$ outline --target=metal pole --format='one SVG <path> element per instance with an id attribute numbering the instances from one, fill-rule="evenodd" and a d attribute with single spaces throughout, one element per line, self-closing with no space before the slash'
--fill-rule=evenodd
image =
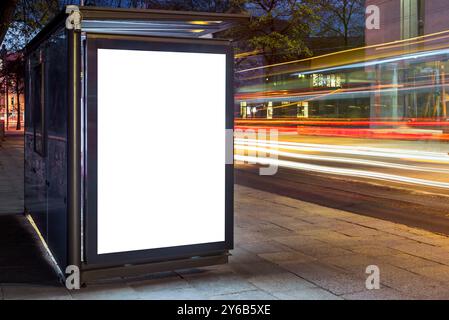
<path id="1" fill-rule="evenodd" d="M 68 189 L 68 265 L 72 265 L 80 268 L 81 264 L 81 162 L 81 86 L 81 55 L 80 51 L 81 37 L 80 30 L 67 30 L 68 34 L 68 98 Z"/>

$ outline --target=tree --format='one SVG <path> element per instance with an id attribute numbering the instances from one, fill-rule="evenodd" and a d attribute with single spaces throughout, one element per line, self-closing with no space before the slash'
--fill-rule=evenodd
<path id="1" fill-rule="evenodd" d="M 37 1 L 31 0 L 17 0 L 17 4 L 12 21 L 7 32 L 4 42 L 10 52 L 20 52 L 25 46 L 59 11 L 64 3 L 64 1 L 54 0 L 41 0 Z"/>
<path id="2" fill-rule="evenodd" d="M 342 37 L 344 46 L 349 47 L 349 40 L 351 36 L 363 36 L 365 23 L 365 0 L 318 0 L 319 8 L 320 22 L 319 35 L 338 36 Z"/>
<path id="3" fill-rule="evenodd" d="M 9 87 L 9 80 L 7 76 L 7 71 L 6 67 L 7 63 L 7 53 L 6 46 L 4 45 L 3 44 L 0 50 L 0 64 L 1 62 L 0 69 L 0 92 L 2 92 L 4 96 L 5 110 L 6 115 L 5 120 L 5 125 L 7 130 L 9 127 L 9 120 L 8 116 L 9 112 L 9 104 L 8 106 L 9 98 L 9 93 L 8 95 Z"/>
<path id="4" fill-rule="evenodd" d="M 13 92 L 16 96 L 16 106 L 17 118 L 16 131 L 21 129 L 21 103 L 20 97 L 24 92 L 24 79 L 25 67 L 24 58 L 22 54 L 17 54 L 14 59 L 8 62 L 7 71 L 8 69 L 8 76 L 10 80 L 12 85 L 11 87 Z"/>
<path id="5" fill-rule="evenodd" d="M 2 0 L 0 3 L 0 43 L 2 42 L 7 30 L 8 30 L 9 24 L 13 16 L 16 4 L 17 4 L 17 0 Z"/>
<path id="6" fill-rule="evenodd" d="M 310 56 L 311 52 L 306 43 L 306 39 L 309 35 L 312 29 L 313 24 L 317 22 L 317 17 L 314 13 L 314 0 L 237 0 L 240 8 L 244 9 L 252 14 L 252 18 L 248 23 L 238 26 L 231 31 L 238 42 L 239 48 L 249 51 L 254 51 L 262 53 L 267 64 L 272 64 L 278 62 L 301 57 Z"/>
<path id="7" fill-rule="evenodd" d="M 20 96 L 24 91 L 24 82 L 23 78 L 24 72 L 24 66 L 23 55 L 19 53 L 7 53 L 4 47 L 2 47 L 1 54 L 2 63 L 0 72 L 1 84 L 2 89 L 5 96 L 5 104 L 7 116 L 5 120 L 8 128 L 9 118 L 9 107 L 8 103 L 9 99 L 9 93 L 13 93 L 15 96 L 15 107 L 18 115 L 16 129 L 19 130 L 21 129 L 21 102 Z"/>

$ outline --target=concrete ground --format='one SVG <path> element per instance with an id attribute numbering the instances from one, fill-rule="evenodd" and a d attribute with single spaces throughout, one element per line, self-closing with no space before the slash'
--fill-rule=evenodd
<path id="1" fill-rule="evenodd" d="M 18 132 L 18 133 L 9 131 L 3 141 L 0 141 L 0 215 L 4 214 L 19 213 L 23 212 L 23 182 L 24 178 L 23 173 L 23 132 Z"/>
<path id="2" fill-rule="evenodd" d="M 237 185 L 235 192 L 235 245 L 229 264 L 196 269 L 182 270 L 91 284 L 86 288 L 70 292 L 56 282 L 5 281 L 0 279 L 0 299 L 226 299 L 432 299 L 449 299 L 449 238 L 437 234 L 406 226 L 301 201 Z M 369 264 L 379 266 L 381 289 L 368 291 L 365 286 L 366 268 Z M 24 273 L 47 274 L 51 267 L 31 264 L 22 269 Z M 12 214 L 13 219 L 31 233 L 23 216 Z M 9 245 L 12 251 L 15 246 L 15 233 L 9 232 Z M 0 224 L 0 234 L 8 234 L 7 226 Z M 4 269 L 9 263 L 13 267 L 14 261 L 0 260 Z M 35 254 L 43 252 L 35 248 Z"/>

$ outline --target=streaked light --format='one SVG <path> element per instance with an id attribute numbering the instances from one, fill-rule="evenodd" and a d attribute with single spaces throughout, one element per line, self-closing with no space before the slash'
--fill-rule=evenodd
<path id="1" fill-rule="evenodd" d="M 235 160 L 266 165 L 276 166 L 300 170 L 317 172 L 336 175 L 352 176 L 353 177 L 374 179 L 379 180 L 402 183 L 449 189 L 449 183 L 428 180 L 408 177 L 377 172 L 361 170 L 348 169 L 301 163 L 291 161 L 268 158 L 239 155 L 235 155 Z"/>
<path id="2" fill-rule="evenodd" d="M 353 158 L 333 157 L 312 155 L 296 153 L 281 151 L 271 148 L 263 148 L 251 146 L 247 146 L 242 144 L 237 144 L 233 147 L 238 150 L 248 150 L 253 151 L 262 152 L 266 154 L 271 154 L 298 159 L 308 160 L 323 161 L 354 164 L 389 168 L 394 169 L 398 169 L 415 171 L 439 173 L 444 173 L 449 174 L 449 169 L 432 168 L 420 166 L 405 165 L 401 164 L 369 160 Z"/>
<path id="3" fill-rule="evenodd" d="M 322 144 L 297 143 L 293 142 L 280 142 L 250 139 L 244 139 L 238 138 L 235 139 L 236 143 L 245 144 L 254 146 L 273 147 L 290 150 L 316 152 L 335 153 L 355 155 L 369 156 L 390 158 L 433 161 L 437 161 L 449 163 L 449 154 L 445 153 L 431 152 L 416 150 L 407 150 L 387 148 L 360 147 L 354 146 L 346 146 Z"/>

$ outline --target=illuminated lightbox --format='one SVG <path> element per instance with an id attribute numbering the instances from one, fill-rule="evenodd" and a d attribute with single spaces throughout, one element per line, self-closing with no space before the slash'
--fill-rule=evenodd
<path id="1" fill-rule="evenodd" d="M 116 49 L 97 48 L 97 255 L 105 254 L 221 242 L 225 242 L 225 146 L 226 84 L 226 54 Z"/>

